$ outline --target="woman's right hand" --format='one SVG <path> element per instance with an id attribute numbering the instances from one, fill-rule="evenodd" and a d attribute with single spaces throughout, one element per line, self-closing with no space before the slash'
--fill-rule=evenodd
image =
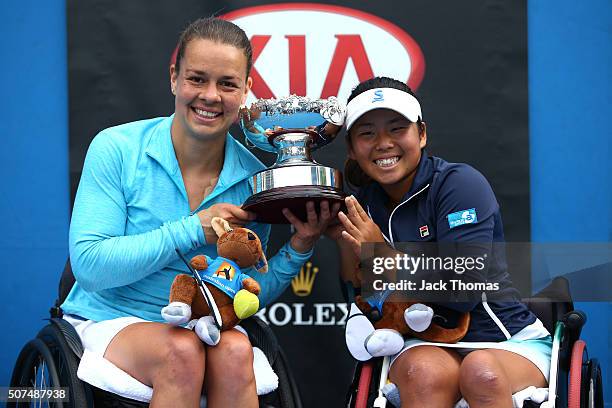
<path id="1" fill-rule="evenodd" d="M 345 227 L 336 216 L 327 228 L 323 234 L 330 239 L 335 241 L 337 243 L 340 257 L 340 273 L 341 279 L 345 282 L 351 282 L 354 287 L 361 287 L 361 282 L 360 272 L 358 267 L 359 259 L 354 253 L 352 245 L 344 239 L 342 237 L 342 232 L 345 231 Z"/>
<path id="2" fill-rule="evenodd" d="M 355 197 L 351 195 L 345 199 L 346 206 L 348 211 L 346 215 L 342 210 L 338 214 L 338 218 L 345 228 L 342 232 L 342 239 L 351 246 L 356 257 L 360 257 L 362 243 L 385 243 L 384 237 L 380 229 L 368 215 L 364 210 Z"/>
<path id="3" fill-rule="evenodd" d="M 205 236 L 207 244 L 211 244 L 216 243 L 218 237 L 211 225 L 212 218 L 219 217 L 224 219 L 229 222 L 231 226 L 243 226 L 255 219 L 255 214 L 244 210 L 240 207 L 236 205 L 224 203 L 219 203 L 198 212 L 197 214 L 200 220 Z"/>
<path id="4" fill-rule="evenodd" d="M 341 238 L 341 234 L 344 229 L 344 226 L 336 216 L 330 223 L 326 229 L 322 234 L 330 239 L 337 242 L 338 244 L 342 244 L 344 242 Z"/>

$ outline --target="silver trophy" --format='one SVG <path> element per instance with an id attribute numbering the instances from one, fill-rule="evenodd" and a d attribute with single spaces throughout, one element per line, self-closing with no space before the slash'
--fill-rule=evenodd
<path id="1" fill-rule="evenodd" d="M 342 190 L 342 176 L 339 170 L 319 164 L 313 160 L 311 152 L 331 142 L 336 132 L 329 133 L 325 130 L 330 126 L 341 126 L 344 120 L 345 109 L 334 96 L 327 99 L 314 99 L 293 95 L 278 99 L 260 99 L 240 110 L 240 125 L 246 137 L 247 145 L 278 154 L 274 166 L 253 175 L 254 194 L 244 203 L 243 209 L 257 213 L 257 220 L 268 223 L 288 223 L 281 210 L 286 207 L 302 220 L 306 218 L 305 206 L 307 201 L 313 201 L 317 205 L 326 199 L 331 205 L 336 202 L 343 202 L 346 195 Z"/>

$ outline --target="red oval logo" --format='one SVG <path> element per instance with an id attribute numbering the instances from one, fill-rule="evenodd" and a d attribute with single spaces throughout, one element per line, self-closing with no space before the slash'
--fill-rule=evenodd
<path id="1" fill-rule="evenodd" d="M 311 3 L 282 3 L 278 4 L 244 8 L 226 14 L 221 17 L 234 22 L 247 33 L 253 46 L 253 88 L 250 98 L 270 98 L 294 94 L 316 98 L 335 96 L 345 102 L 352 88 L 362 81 L 375 76 L 387 76 L 405 81 L 415 91 L 423 79 L 425 67 L 424 56 L 419 46 L 411 36 L 399 27 L 377 16 L 351 8 Z"/>

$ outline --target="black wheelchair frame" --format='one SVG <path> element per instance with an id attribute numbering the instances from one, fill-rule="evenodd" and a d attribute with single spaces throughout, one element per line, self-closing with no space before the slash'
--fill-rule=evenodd
<path id="1" fill-rule="evenodd" d="M 586 316 L 582 311 L 574 310 L 567 280 L 558 276 L 541 292 L 524 302 L 538 317 L 553 336 L 553 345 L 551 367 L 551 375 L 549 383 L 549 401 L 554 400 L 554 408 L 603 408 L 604 404 L 601 368 L 597 359 L 589 357 L 585 342 L 580 339 L 581 330 L 586 322 Z M 379 396 L 379 382 L 371 380 L 382 377 L 383 358 L 376 358 L 365 362 L 358 362 L 355 368 L 352 382 L 346 395 L 345 406 L 351 408 L 377 408 L 384 405 L 376 401 Z M 530 401 L 526 401 L 523 408 L 532 408 L 541 406 Z M 559 299 L 566 300 L 561 303 Z"/>
<path id="2" fill-rule="evenodd" d="M 120 408 L 147 408 L 149 404 L 129 399 L 92 386 L 80 380 L 77 376 L 77 369 L 83 350 L 80 339 L 73 326 L 63 319 L 60 306 L 68 294 L 75 280 L 68 260 L 59 283 L 58 298 L 51 309 L 49 323 L 40 330 L 35 338 L 29 341 L 22 349 L 16 361 L 11 380 L 10 387 L 31 387 L 42 390 L 51 387 L 68 387 L 68 401 L 53 401 L 39 400 L 35 406 L 47 406 L 61 408 L 101 407 Z M 285 355 L 270 327 L 257 317 L 253 316 L 240 323 L 248 333 L 251 343 L 263 351 L 279 379 L 279 385 L 277 390 L 259 397 L 259 408 L 302 408 L 298 386 L 292 374 Z M 30 407 L 31 402 L 9 402 L 6 407 Z"/>

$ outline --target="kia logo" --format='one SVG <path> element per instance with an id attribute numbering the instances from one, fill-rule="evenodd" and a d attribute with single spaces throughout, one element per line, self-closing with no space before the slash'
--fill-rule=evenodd
<path id="1" fill-rule="evenodd" d="M 353 87 L 359 82 L 374 76 L 387 76 L 405 81 L 415 91 L 423 80 L 425 64 L 421 48 L 410 35 L 392 23 L 374 15 L 350 8 L 310 3 L 284 3 L 244 8 L 220 16 L 234 22 L 246 32 L 252 42 L 254 66 L 252 70 L 253 86 L 249 98 L 272 98 L 294 94 L 316 98 L 336 96 L 345 101 Z"/>

